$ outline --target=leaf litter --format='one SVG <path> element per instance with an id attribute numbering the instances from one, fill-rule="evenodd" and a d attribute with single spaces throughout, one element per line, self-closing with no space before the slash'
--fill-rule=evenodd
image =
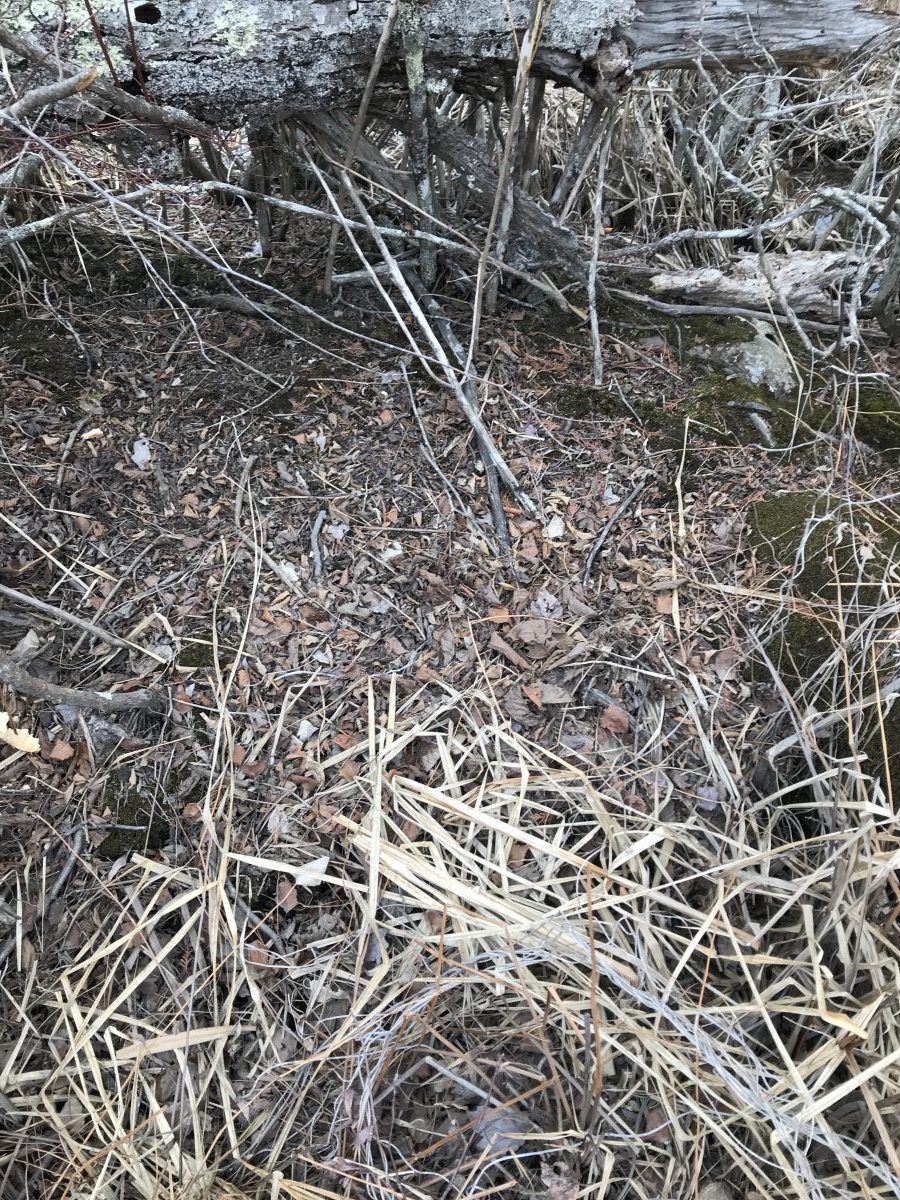
<path id="1" fill-rule="evenodd" d="M 751 649 L 791 599 L 777 573 L 750 552 L 744 518 L 761 494 L 825 486 L 831 460 L 776 458 L 699 433 L 692 476 L 675 484 L 680 459 L 630 418 L 574 420 L 555 410 L 553 390 L 590 375 L 588 350 L 509 325 L 493 386 L 504 454 L 544 498 L 543 521 L 509 508 L 513 571 L 497 553 L 466 427 L 439 396 L 417 382 L 419 412 L 466 514 L 425 462 L 392 353 L 357 347 L 354 370 L 233 312 L 193 315 L 205 347 L 240 347 L 245 368 L 176 343 L 181 317 L 146 294 L 88 296 L 73 287 L 67 302 L 85 336 L 101 346 L 113 304 L 135 316 L 92 377 L 73 378 L 64 406 L 22 364 L 3 365 L 3 386 L 18 421 L 3 432 L 23 484 L 1 536 L 5 577 L 90 624 L 89 629 L 36 616 L 28 668 L 38 677 L 114 692 L 152 685 L 169 699 L 165 713 L 133 712 L 111 721 L 5 689 L 2 737 L 4 1048 L 0 1077 L 6 1174 L 36 1194 L 138 1198 L 287 1196 L 694 1195 L 698 1176 L 741 1198 L 897 1194 L 896 855 L 888 802 L 849 759 L 796 755 L 794 775 L 773 775 L 765 753 L 784 725 L 778 682 L 753 676 Z M 664 368 L 623 362 L 619 381 L 677 407 L 683 393 L 667 349 Z M 613 525 L 583 586 L 583 565 L 616 509 L 640 479 L 641 497 Z M 839 785 L 847 798 L 840 820 L 822 819 L 816 788 Z M 254 368 L 290 381 L 274 404 Z"/>

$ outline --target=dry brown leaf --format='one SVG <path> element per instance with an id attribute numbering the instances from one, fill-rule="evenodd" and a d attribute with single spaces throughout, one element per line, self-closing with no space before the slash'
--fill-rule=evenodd
<path id="1" fill-rule="evenodd" d="M 488 619 L 495 624 L 506 624 L 510 623 L 512 619 L 510 611 L 508 607 L 499 605 L 491 605 L 489 608 L 489 615 Z"/>
<path id="2" fill-rule="evenodd" d="M 38 753 L 40 749 L 40 741 L 27 731 L 23 730 L 10 728 L 9 723 L 9 714 L 4 711 L 0 711 L 0 741 L 16 750 L 28 753 Z"/>
<path id="3" fill-rule="evenodd" d="M 734 1200 L 734 1195 L 729 1185 L 723 1182 L 707 1182 L 700 1188 L 698 1200 Z"/>
<path id="4" fill-rule="evenodd" d="M 533 720 L 532 713 L 519 687 L 510 687 L 502 700 L 502 706 L 506 714 L 511 720 L 521 723 L 528 723 Z"/>
<path id="5" fill-rule="evenodd" d="M 523 670 L 531 670 L 531 664 L 520 654 L 495 630 L 491 635 L 489 643 L 492 648 L 497 650 L 514 665 Z"/>
<path id="6" fill-rule="evenodd" d="M 264 968 L 270 966 L 272 961 L 270 953 L 261 941 L 257 940 L 245 944 L 244 951 L 245 961 L 251 966 L 258 968 Z"/>
<path id="7" fill-rule="evenodd" d="M 543 704 L 556 705 L 561 705 L 573 703 L 575 698 L 569 690 L 555 683 L 543 683 L 542 688 Z"/>
<path id="8" fill-rule="evenodd" d="M 48 761 L 62 762 L 67 761 L 73 757 L 75 753 L 74 747 L 66 741 L 61 739 L 56 739 L 49 747 L 44 756 Z"/>
<path id="9" fill-rule="evenodd" d="M 37 953 L 31 940 L 27 937 L 22 937 L 19 949 L 21 966 L 23 971 L 27 972 L 35 961 L 37 957 Z"/>
<path id="10" fill-rule="evenodd" d="M 610 704 L 605 710 L 600 719 L 600 726 L 609 732 L 622 734 L 627 733 L 630 727 L 630 720 L 628 715 L 618 704 Z"/>
<path id="11" fill-rule="evenodd" d="M 556 1164 L 544 1163 L 541 1168 L 541 1180 L 544 1186 L 547 1200 L 576 1200 L 581 1191 L 581 1181 L 580 1176 L 576 1174 L 574 1168 L 567 1163 Z"/>
<path id="12" fill-rule="evenodd" d="M 712 661 L 712 668 L 719 679 L 723 681 L 733 677 L 736 669 L 743 657 L 735 647 L 725 647 L 716 654 Z"/>
<path id="13" fill-rule="evenodd" d="M 556 620 L 562 618 L 565 609 L 559 599 L 545 588 L 541 588 L 531 604 L 531 610 L 536 616 Z"/>
<path id="14" fill-rule="evenodd" d="M 643 1135 L 645 1139 L 655 1143 L 664 1144 L 672 1141 L 672 1131 L 668 1116 L 662 1106 L 655 1106 L 647 1113 Z"/>
<path id="15" fill-rule="evenodd" d="M 278 906 L 286 913 L 290 913 L 296 906 L 298 902 L 296 885 L 288 880 L 279 880 L 276 889 L 276 898 Z"/>
<path id="16" fill-rule="evenodd" d="M 664 592 L 657 595 L 656 600 L 656 610 L 659 615 L 670 615 L 673 610 L 673 594 L 670 592 Z"/>
<path id="17" fill-rule="evenodd" d="M 556 634 L 556 627 L 554 623 L 542 617 L 535 617 L 519 622 L 508 632 L 511 639 L 526 645 L 538 647 L 552 645 Z"/>
<path id="18" fill-rule="evenodd" d="M 525 685 L 523 684 L 521 689 L 523 694 L 539 709 L 543 707 L 542 685 L 538 684 Z"/>
<path id="19" fill-rule="evenodd" d="M 521 869 L 529 853 L 529 849 L 525 844 L 517 842 L 513 842 L 510 847 L 507 856 L 507 867 L 513 871 L 517 871 Z"/>

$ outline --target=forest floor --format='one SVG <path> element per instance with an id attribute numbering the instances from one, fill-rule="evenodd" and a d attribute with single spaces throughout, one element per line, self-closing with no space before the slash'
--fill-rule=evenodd
<path id="1" fill-rule="evenodd" d="M 739 1195 L 796 1195 L 807 1166 L 886 1196 L 897 1117 L 851 1081 L 889 1051 L 897 892 L 888 865 L 898 840 L 871 772 L 857 822 L 816 823 L 823 783 L 854 764 L 768 761 L 767 752 L 795 727 L 775 633 L 799 604 L 753 529 L 756 506 L 775 497 L 828 492 L 839 474 L 852 501 L 898 492 L 900 472 L 872 451 L 849 465 L 825 436 L 767 447 L 727 406 L 697 408 L 708 376 L 687 352 L 703 334 L 649 314 L 607 314 L 604 387 L 593 388 L 588 325 L 546 306 L 510 305 L 485 326 L 480 364 L 484 416 L 540 518 L 505 503 L 512 553 L 499 553 L 471 431 L 450 397 L 428 380 L 365 290 L 348 289 L 332 304 L 318 294 L 319 250 L 279 256 L 264 278 L 309 304 L 309 313 L 240 311 L 213 273 L 91 241 L 54 245 L 46 284 L 0 305 L 2 645 L 35 676 L 77 689 L 153 689 L 160 710 L 107 713 L 4 694 L 12 722 L 40 744 L 0 752 L 3 995 L 0 1096 L 7 1126 L 0 1195 L 58 1196 L 685 1196 L 726 1183 Z M 790 1116 L 806 1149 L 773 1145 L 760 1130 Z M 871 892 L 856 904 L 862 837 Z"/>

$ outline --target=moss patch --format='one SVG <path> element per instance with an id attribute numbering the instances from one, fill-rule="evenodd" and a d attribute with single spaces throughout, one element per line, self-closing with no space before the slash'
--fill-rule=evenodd
<path id="1" fill-rule="evenodd" d="M 159 795 L 150 796 L 122 785 L 118 782 L 111 782 L 107 787 L 104 799 L 112 815 L 111 819 L 118 828 L 113 828 L 97 847 L 96 852 L 100 858 L 116 859 L 130 853 L 161 849 L 171 838 L 174 819 L 174 810 L 170 802 Z"/>
<path id="2" fill-rule="evenodd" d="M 209 667 L 216 665 L 216 657 L 215 650 L 211 642 L 196 640 L 187 640 L 182 645 L 176 664 L 177 668 L 182 669 Z M 229 654 L 220 649 L 219 658 L 220 665 L 225 664 L 229 658 Z"/>
<path id="3" fill-rule="evenodd" d="M 879 450 L 895 450 L 900 447 L 900 397 L 888 388 L 881 388 L 874 385 L 866 385 L 859 390 L 858 411 L 856 422 L 856 432 L 861 439 Z"/>
<path id="4" fill-rule="evenodd" d="M 886 510 L 876 505 L 856 505 L 852 513 L 853 531 L 849 530 L 850 513 L 839 506 L 830 510 L 827 500 L 815 492 L 805 491 L 762 499 L 752 509 L 749 522 L 752 545 L 782 566 L 795 569 L 794 593 L 819 607 L 814 613 L 792 612 L 784 623 L 775 647 L 775 658 L 787 684 L 801 684 L 837 651 L 843 631 L 837 616 L 837 601 L 843 597 L 843 629 L 851 633 L 858 608 L 851 598 L 858 590 L 864 609 L 877 599 L 876 589 L 890 562 L 895 561 L 900 547 L 900 523 L 892 521 Z M 895 705 L 880 724 L 876 707 L 863 720 L 858 747 L 867 758 L 865 769 L 882 778 L 886 791 L 895 777 L 900 778 L 900 705 Z M 867 670 L 865 680 L 854 683 L 854 692 L 870 694 L 886 681 Z M 851 753 L 849 736 L 839 734 L 841 755 Z"/>
<path id="5" fill-rule="evenodd" d="M 833 598 L 835 587 L 835 572 L 829 558 L 829 544 L 833 530 L 833 519 L 827 516 L 827 501 L 817 493 L 808 491 L 769 497 L 753 506 L 750 517 L 750 537 L 755 549 L 767 554 L 775 563 L 787 568 L 798 567 L 799 572 L 795 579 L 795 587 L 799 594 L 809 598 Z"/>

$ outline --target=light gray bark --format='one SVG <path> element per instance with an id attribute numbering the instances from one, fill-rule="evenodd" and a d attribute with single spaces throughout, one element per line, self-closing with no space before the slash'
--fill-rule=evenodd
<path id="1" fill-rule="evenodd" d="M 141 77 L 132 60 L 130 27 L 151 95 L 158 102 L 176 106 L 218 125 L 265 119 L 279 112 L 353 105 L 362 91 L 389 7 L 389 0 L 91 0 L 117 79 L 126 84 Z M 703 54 L 734 62 L 750 61 L 764 50 L 783 61 L 820 60 L 861 47 L 869 38 L 900 26 L 897 0 L 639 0 L 553 0 L 533 73 L 596 94 L 635 68 L 686 64 Z M 481 87 L 514 72 L 519 39 L 529 23 L 530 0 L 433 0 L 421 6 L 429 77 L 456 74 Z M 68 6 L 68 29 L 58 39 L 61 5 L 30 0 L 1 0 L 0 25 L 62 49 L 79 66 L 104 65 L 94 32 L 81 4 Z M 404 85 L 400 36 L 395 34 L 382 75 L 385 87 Z"/>
<path id="2" fill-rule="evenodd" d="M 728 64 L 743 63 L 760 57 L 763 52 L 784 64 L 822 61 L 858 50 L 868 40 L 900 26 L 900 6 L 896 0 L 640 0 L 641 16 L 629 33 L 635 45 L 635 70 L 688 65 L 701 57 L 718 59 Z"/>

